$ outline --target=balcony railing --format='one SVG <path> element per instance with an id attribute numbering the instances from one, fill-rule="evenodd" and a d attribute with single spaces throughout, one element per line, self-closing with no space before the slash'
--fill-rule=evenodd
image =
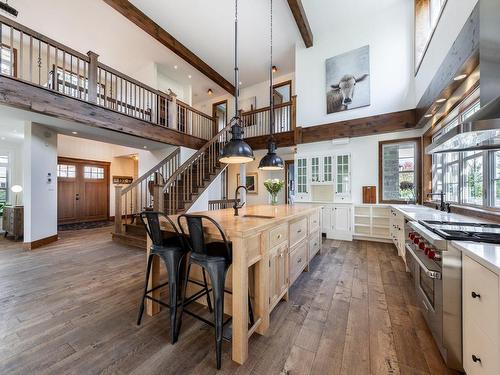
<path id="1" fill-rule="evenodd" d="M 0 15 L 0 74 L 41 87 L 54 92 L 103 107 L 146 122 L 171 129 L 209 141 L 215 134 L 215 122 L 213 118 L 176 99 L 175 95 L 166 94 L 148 86 L 98 61 L 98 55 L 92 52 L 83 54 L 36 32 L 5 17 Z"/>
<path id="2" fill-rule="evenodd" d="M 241 116 L 244 129 L 244 137 L 248 138 L 269 135 L 270 131 L 270 106 L 242 113 Z M 280 104 L 274 106 L 274 118 L 275 118 L 273 130 L 274 134 L 289 132 L 294 130 L 296 125 L 296 96 L 293 96 L 291 101 Z"/>

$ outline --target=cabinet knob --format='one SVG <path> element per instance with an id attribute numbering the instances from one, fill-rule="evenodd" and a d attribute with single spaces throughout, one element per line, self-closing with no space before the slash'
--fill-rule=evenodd
<path id="1" fill-rule="evenodd" d="M 301 263 L 302 262 L 302 258 L 300 258 L 302 257 L 298 258 L 297 263 Z"/>
<path id="2" fill-rule="evenodd" d="M 472 298 L 481 298 L 481 295 L 473 291 L 472 292 L 471 294 Z"/>
<path id="3" fill-rule="evenodd" d="M 296 233 L 301 233 L 302 231 L 302 229 L 300 229 L 296 231 L 298 232 Z"/>
<path id="4" fill-rule="evenodd" d="M 477 362 L 481 363 L 481 359 L 475 355 L 473 353 L 472 358 L 473 362 L 477 363 Z"/>
<path id="5" fill-rule="evenodd" d="M 281 234 L 278 234 L 277 238 L 280 239 L 281 238 Z"/>

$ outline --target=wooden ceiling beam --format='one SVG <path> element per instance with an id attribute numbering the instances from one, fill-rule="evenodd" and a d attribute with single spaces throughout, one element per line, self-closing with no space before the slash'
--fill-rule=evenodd
<path id="1" fill-rule="evenodd" d="M 291 11 L 295 19 L 298 28 L 307 49 L 308 48 L 313 46 L 313 36 L 306 14 L 302 4 L 301 0 L 287 0 Z"/>
<path id="2" fill-rule="evenodd" d="M 130 21 L 147 33 L 173 52 L 228 92 L 234 96 L 235 86 L 232 84 L 195 54 L 165 30 L 157 24 L 150 18 L 140 10 L 127 0 L 102 0 L 120 13 Z"/>

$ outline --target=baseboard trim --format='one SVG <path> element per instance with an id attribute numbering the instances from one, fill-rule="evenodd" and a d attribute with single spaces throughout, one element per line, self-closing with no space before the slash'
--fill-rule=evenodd
<path id="1" fill-rule="evenodd" d="M 23 246 L 25 250 L 33 250 L 49 244 L 54 242 L 58 240 L 58 234 L 44 238 L 31 242 L 24 242 Z"/>

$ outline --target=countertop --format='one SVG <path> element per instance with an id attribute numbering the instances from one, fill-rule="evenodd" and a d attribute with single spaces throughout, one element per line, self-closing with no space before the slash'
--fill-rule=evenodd
<path id="1" fill-rule="evenodd" d="M 405 216 L 407 219 L 415 221 L 424 220 L 446 221 L 465 222 L 488 222 L 487 220 L 475 218 L 459 214 L 443 212 L 426 206 L 418 205 L 391 205 L 391 207 L 395 209 Z"/>
<path id="2" fill-rule="evenodd" d="M 274 206 L 268 204 L 264 205 L 246 205 L 239 209 L 239 216 L 234 216 L 234 212 L 233 208 L 209 211 L 197 212 L 191 214 L 199 214 L 208 216 L 218 222 L 228 236 L 236 235 L 242 237 L 246 237 L 254 234 L 260 231 L 274 227 L 288 220 L 305 215 L 322 207 L 322 204 L 311 204 L 291 205 L 283 204 Z M 268 217 L 245 217 L 245 215 L 259 215 Z M 172 215 L 171 218 L 176 222 L 178 215 Z M 215 228 L 206 227 L 210 233 L 211 229 L 216 233 Z"/>
<path id="3" fill-rule="evenodd" d="M 452 245 L 463 252 L 465 254 L 493 272 L 500 276 L 500 244 L 479 243 L 475 242 L 457 241 L 452 241 Z"/>

